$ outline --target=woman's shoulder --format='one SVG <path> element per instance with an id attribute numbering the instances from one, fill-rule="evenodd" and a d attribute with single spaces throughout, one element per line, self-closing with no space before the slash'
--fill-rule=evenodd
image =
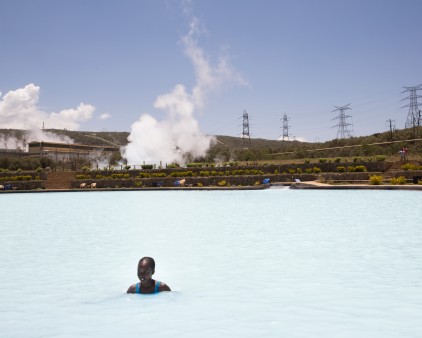
<path id="1" fill-rule="evenodd" d="M 136 293 L 136 284 L 132 284 L 134 285 L 131 285 L 127 291 L 127 293 Z"/>
<path id="2" fill-rule="evenodd" d="M 158 291 L 160 292 L 165 291 L 171 291 L 170 287 L 163 282 L 159 282 L 158 281 L 159 285 Z"/>

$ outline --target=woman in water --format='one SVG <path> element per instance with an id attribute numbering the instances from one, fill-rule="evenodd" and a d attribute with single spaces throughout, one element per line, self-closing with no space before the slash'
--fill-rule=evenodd
<path id="1" fill-rule="evenodd" d="M 143 257 L 138 264 L 138 268 L 137 272 L 140 283 L 135 284 L 130 286 L 126 293 L 151 294 L 164 291 L 171 291 L 171 289 L 164 283 L 155 280 L 151 278 L 155 271 L 155 262 L 153 258 L 149 257 Z"/>

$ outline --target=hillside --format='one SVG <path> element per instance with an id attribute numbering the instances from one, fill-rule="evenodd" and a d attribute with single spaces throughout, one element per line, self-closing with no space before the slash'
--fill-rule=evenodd
<path id="1" fill-rule="evenodd" d="M 409 149 L 411 154 L 421 154 L 422 144 L 419 140 L 410 142 L 404 140 L 416 139 L 420 137 L 421 133 L 412 129 L 395 130 L 392 135 L 388 132 L 359 137 L 354 137 L 347 139 L 335 139 L 325 142 L 313 143 L 294 141 L 281 141 L 256 138 L 250 140 L 221 135 L 216 136 L 217 141 L 209 150 L 206 156 L 200 160 L 211 161 L 219 160 L 224 161 L 236 160 L 245 161 L 280 159 L 291 159 L 333 157 L 370 156 L 382 154 L 387 155 L 396 154 L 405 144 Z M 46 131 L 59 136 L 66 136 L 72 139 L 76 143 L 101 146 L 108 145 L 123 146 L 127 144 L 128 132 L 103 132 L 75 131 L 51 129 Z M 0 148 L 22 148 L 25 140 L 25 132 L 21 130 L 7 129 L 0 129 Z M 391 141 L 396 143 L 389 143 Z"/>

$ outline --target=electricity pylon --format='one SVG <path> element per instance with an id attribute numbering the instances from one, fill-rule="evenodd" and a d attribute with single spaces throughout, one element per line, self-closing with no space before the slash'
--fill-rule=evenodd
<path id="1" fill-rule="evenodd" d="M 331 112 L 334 112 L 339 111 L 339 115 L 332 119 L 333 120 L 339 119 L 339 123 L 336 125 L 331 128 L 333 128 L 338 127 L 337 138 L 343 139 L 348 137 L 352 137 L 352 131 L 348 129 L 348 126 L 352 126 L 352 124 L 346 122 L 346 119 L 351 117 L 352 116 L 348 115 L 345 114 L 345 110 L 352 109 L 349 107 L 350 103 L 348 104 L 340 107 L 334 106 L 336 109 Z"/>

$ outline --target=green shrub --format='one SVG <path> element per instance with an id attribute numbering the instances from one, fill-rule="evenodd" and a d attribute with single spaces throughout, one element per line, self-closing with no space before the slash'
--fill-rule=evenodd
<path id="1" fill-rule="evenodd" d="M 309 164 L 310 162 L 310 160 L 309 159 L 305 159 L 304 162 L 305 164 Z"/>
<path id="2" fill-rule="evenodd" d="M 140 172 L 137 177 L 137 179 L 144 178 L 149 178 L 151 177 L 151 173 L 146 173 Z"/>
<path id="3" fill-rule="evenodd" d="M 40 176 L 36 176 L 35 179 L 36 180 L 41 180 Z"/>
<path id="4" fill-rule="evenodd" d="M 39 173 L 43 171 L 43 168 L 42 167 L 38 167 L 36 170 L 37 173 Z"/>
<path id="5" fill-rule="evenodd" d="M 206 177 L 210 176 L 210 172 L 208 171 L 200 171 L 199 175 L 202 177 Z"/>
<path id="6" fill-rule="evenodd" d="M 166 173 L 161 172 L 159 173 L 151 173 L 151 177 L 165 177 L 167 176 Z"/>
<path id="7" fill-rule="evenodd" d="M 126 165 L 124 168 L 124 170 L 130 170 L 131 168 L 131 166 L 130 165 Z"/>
<path id="8" fill-rule="evenodd" d="M 407 181 L 405 177 L 404 176 L 400 176 L 396 178 L 391 178 L 390 181 L 391 184 L 396 185 L 403 185 L 407 183 Z"/>
<path id="9" fill-rule="evenodd" d="M 378 185 L 382 184 L 383 178 L 382 176 L 374 175 L 372 176 L 370 176 L 369 181 L 371 185 Z"/>
<path id="10" fill-rule="evenodd" d="M 200 182 L 198 182 L 197 185 L 199 187 L 203 187 L 203 184 Z"/>
<path id="11" fill-rule="evenodd" d="M 288 170 L 289 174 L 295 174 L 296 172 L 297 171 L 293 168 L 289 168 Z"/>
<path id="12" fill-rule="evenodd" d="M 91 176 L 90 175 L 80 174 L 75 176 L 76 178 L 76 179 L 80 180 L 91 179 Z"/>
<path id="13" fill-rule="evenodd" d="M 127 173 L 125 174 L 123 174 L 123 178 L 128 179 L 132 178 L 131 177 L 131 174 Z"/>
<path id="14" fill-rule="evenodd" d="M 309 168 L 305 169 L 305 171 L 308 175 L 309 174 L 313 173 L 313 169 L 312 168 Z"/>
<path id="15" fill-rule="evenodd" d="M 418 168 L 415 165 L 411 164 L 405 164 L 401 166 L 401 170 L 402 169 L 407 171 L 408 170 L 415 170 Z"/>
<path id="16" fill-rule="evenodd" d="M 18 175 L 14 176 L 10 176 L 0 177 L 0 181 L 27 181 L 32 180 L 32 176 L 30 175 Z"/>
<path id="17" fill-rule="evenodd" d="M 279 172 L 276 168 L 274 171 L 274 174 L 279 174 Z"/>
<path id="18" fill-rule="evenodd" d="M 355 172 L 356 171 L 356 167 L 354 166 L 348 166 L 347 168 L 348 172 Z"/>
<path id="19" fill-rule="evenodd" d="M 367 170 L 365 166 L 356 166 L 355 169 L 356 172 L 366 172 Z"/>
<path id="20" fill-rule="evenodd" d="M 81 171 L 85 172 L 89 172 L 91 170 L 90 167 L 86 166 L 82 166 L 84 167 L 81 167 Z"/>
<path id="21" fill-rule="evenodd" d="M 297 168 L 296 170 L 297 174 L 302 174 L 302 169 L 301 168 Z"/>
<path id="22" fill-rule="evenodd" d="M 172 163 L 170 164 L 166 164 L 166 168 L 179 168 L 180 166 L 176 163 Z"/>
<path id="23" fill-rule="evenodd" d="M 244 175 L 245 171 L 240 169 L 238 170 L 234 170 L 232 171 L 232 175 Z"/>
<path id="24" fill-rule="evenodd" d="M 327 161 L 327 159 L 325 158 L 319 158 L 319 163 L 326 163 Z"/>
<path id="25" fill-rule="evenodd" d="M 362 161 L 361 157 L 355 157 L 354 159 L 353 157 L 353 162 L 356 163 L 361 162 Z"/>
<path id="26" fill-rule="evenodd" d="M 338 172 L 345 172 L 346 170 L 347 169 L 343 166 L 338 166 L 340 167 L 337 167 Z"/>
<path id="27" fill-rule="evenodd" d="M 190 177 L 194 176 L 193 172 L 191 171 L 182 171 L 178 172 L 173 172 L 169 175 L 172 177 Z"/>
<path id="28" fill-rule="evenodd" d="M 113 173 L 111 176 L 112 179 L 119 179 L 123 178 L 123 174 L 119 173 Z"/>
<path id="29" fill-rule="evenodd" d="M 194 168 L 198 168 L 209 165 L 206 163 L 188 163 L 187 162 L 186 167 L 191 168 L 191 167 Z"/>
<path id="30" fill-rule="evenodd" d="M 311 170 L 313 170 L 313 173 L 321 173 L 322 170 L 320 168 L 316 167 L 315 167 Z"/>
<path id="31" fill-rule="evenodd" d="M 381 161 L 385 161 L 386 157 L 387 156 L 381 155 L 376 155 L 375 158 L 375 160 L 381 162 Z"/>
<path id="32" fill-rule="evenodd" d="M 216 184 L 221 187 L 223 186 L 226 186 L 227 184 L 226 180 L 221 180 L 223 181 L 220 181 Z"/>
<path id="33" fill-rule="evenodd" d="M 145 170 L 152 169 L 153 169 L 153 165 L 151 164 L 144 164 L 146 165 L 141 165 L 141 168 Z"/>
<path id="34" fill-rule="evenodd" d="M 333 161 L 336 163 L 340 163 L 341 161 L 341 159 L 339 158 L 337 158 Z"/>

